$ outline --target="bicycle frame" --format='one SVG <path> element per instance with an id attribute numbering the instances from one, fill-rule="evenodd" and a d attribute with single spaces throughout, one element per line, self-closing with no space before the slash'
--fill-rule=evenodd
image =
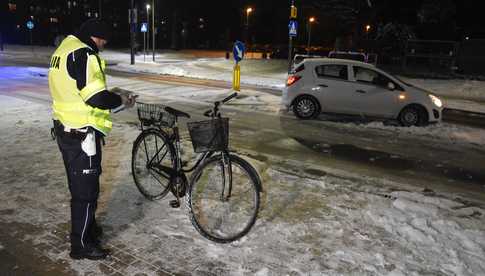
<path id="1" fill-rule="evenodd" d="M 171 180 L 174 178 L 182 174 L 189 173 L 193 171 L 208 158 L 214 155 L 215 151 L 211 151 L 200 154 L 191 168 L 185 169 L 181 155 L 181 149 L 180 136 L 177 117 L 175 117 L 173 127 L 169 127 L 172 131 L 171 136 L 158 124 L 149 124 L 156 127 L 149 127 L 146 129 L 143 128 L 143 123 L 140 122 L 141 132 L 151 128 L 156 129 L 165 136 L 175 145 L 175 170 L 170 167 L 159 165 L 158 162 L 164 158 L 168 151 L 164 153 L 164 155 L 160 160 L 159 155 L 163 148 L 158 149 L 158 145 L 156 143 L 156 148 L 157 152 L 148 163 L 147 165 L 149 169 L 159 169 L 153 171 L 166 177 L 168 176 L 161 173 L 166 173 Z M 230 198 L 232 190 L 232 167 L 228 150 L 221 151 L 222 159 L 221 171 L 223 178 L 223 184 L 221 196 L 221 201 L 226 201 Z M 221 118 L 221 114 L 218 107 L 238 95 L 235 93 L 219 102 L 220 101 L 214 103 L 214 107 L 204 113 L 205 116 L 213 118 Z M 226 194 L 226 168 L 227 166 L 228 182 L 228 188 Z M 148 157 L 147 147 L 145 143 L 145 151 Z M 176 196 L 178 198 L 178 192 Z"/>
<path id="2" fill-rule="evenodd" d="M 171 168 L 163 166 L 159 167 L 162 171 L 168 173 L 170 177 L 176 175 L 181 172 L 186 173 L 190 173 L 202 163 L 206 159 L 211 157 L 215 153 L 212 151 L 203 153 L 198 156 L 197 160 L 191 168 L 184 169 L 183 162 L 181 155 L 181 147 L 179 130 L 178 125 L 178 121 L 179 120 L 175 119 L 174 127 L 171 128 L 172 134 L 170 135 L 160 126 L 144 128 L 142 123 L 140 126 L 142 132 L 151 129 L 155 129 L 163 134 L 174 144 L 175 148 L 175 159 L 176 165 L 174 170 Z M 158 149 L 158 145 L 156 145 L 157 152 L 147 164 L 151 168 L 155 167 L 153 164 L 164 158 L 164 155 L 160 160 L 160 154 L 163 148 Z M 147 152 L 146 144 L 145 146 L 145 152 Z"/>

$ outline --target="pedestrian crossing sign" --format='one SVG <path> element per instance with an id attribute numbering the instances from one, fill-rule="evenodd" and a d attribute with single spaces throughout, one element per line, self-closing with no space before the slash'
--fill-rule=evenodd
<path id="1" fill-rule="evenodd" d="M 295 20 L 290 20 L 289 27 L 289 34 L 291 37 L 295 37 L 297 36 L 298 22 Z"/>
<path id="2" fill-rule="evenodd" d="M 142 23 L 141 28 L 141 32 L 145 33 L 145 31 L 146 33 L 148 29 L 147 24 L 148 23 Z"/>

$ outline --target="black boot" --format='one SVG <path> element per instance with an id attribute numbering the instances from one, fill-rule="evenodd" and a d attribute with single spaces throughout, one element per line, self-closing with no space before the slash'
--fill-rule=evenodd
<path id="1" fill-rule="evenodd" d="M 70 257 L 77 260 L 81 259 L 100 260 L 104 259 L 110 254 L 109 250 L 107 250 L 93 244 L 90 244 L 83 248 L 72 248 L 70 253 Z"/>
<path id="2" fill-rule="evenodd" d="M 92 243 L 97 246 L 101 245 L 101 238 L 103 235 L 103 231 L 102 227 L 97 224 L 96 220 L 95 220 L 89 229 L 88 234 L 89 234 L 88 239 L 89 242 Z"/>
<path id="3" fill-rule="evenodd" d="M 94 224 L 92 231 L 93 236 L 98 239 L 100 239 L 103 235 L 103 231 L 102 227 L 97 224 Z"/>

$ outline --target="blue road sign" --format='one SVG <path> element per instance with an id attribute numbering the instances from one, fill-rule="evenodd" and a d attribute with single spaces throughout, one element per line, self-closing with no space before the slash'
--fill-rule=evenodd
<path id="1" fill-rule="evenodd" d="M 237 41 L 234 43 L 233 52 L 234 60 L 237 62 L 241 61 L 243 59 L 245 51 L 245 47 L 243 43 L 241 41 Z"/>
<path id="2" fill-rule="evenodd" d="M 289 27 L 289 36 L 296 37 L 297 35 L 298 26 L 298 22 L 295 20 L 290 20 L 288 27 Z"/>
<path id="3" fill-rule="evenodd" d="M 145 33 L 146 31 L 147 33 L 148 27 L 147 23 L 142 23 L 141 28 L 141 32 Z"/>
<path id="4" fill-rule="evenodd" d="M 34 23 L 33 22 L 29 20 L 30 21 L 27 21 L 26 25 L 29 30 L 32 30 L 34 27 Z"/>

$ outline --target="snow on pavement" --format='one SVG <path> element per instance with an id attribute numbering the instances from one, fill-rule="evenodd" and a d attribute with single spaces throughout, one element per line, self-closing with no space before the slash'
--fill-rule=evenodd
<path id="1" fill-rule="evenodd" d="M 406 78 L 406 80 L 417 86 L 427 89 L 433 90 L 436 94 L 445 96 L 449 96 L 454 98 L 469 99 L 474 100 L 485 101 L 485 90 L 484 81 L 461 79 L 451 79 L 447 80 L 433 79 L 412 79 Z"/>
<path id="2" fill-rule="evenodd" d="M 232 65 L 232 62 L 224 59 L 201 59 L 194 61 L 183 61 L 185 62 L 176 61 L 172 63 L 169 61 L 160 61 L 156 63 L 151 62 L 147 63 L 139 62 L 134 65 L 124 63 L 120 63 L 112 67 L 113 69 L 123 71 L 149 73 L 164 75 L 169 75 L 212 80 L 218 80 L 232 82 L 232 71 L 225 66 L 220 66 L 221 63 Z M 242 71 L 241 80 L 241 84 L 248 84 L 279 89 L 284 87 L 287 74 L 283 72 L 261 74 Z M 245 62 L 241 62 L 241 67 L 244 68 Z M 265 66 L 263 62 L 261 66 Z M 248 72 L 248 76 L 244 74 Z"/>
<path id="3" fill-rule="evenodd" d="M 115 126 L 104 152 L 102 191 L 99 209 L 102 224 L 107 228 L 108 243 L 121 243 L 140 260 L 158 259 L 162 267 L 174 273 L 183 272 L 198 275 L 217 273 L 228 275 L 423 275 L 485 275 L 485 208 L 453 195 L 414 188 L 406 183 L 396 183 L 391 186 L 377 179 L 352 180 L 329 175 L 317 176 L 305 172 L 306 168 L 295 166 L 290 169 L 273 164 L 257 165 L 264 182 L 263 200 L 259 219 L 249 235 L 237 242 L 227 245 L 214 244 L 204 239 L 195 231 L 186 215 L 186 210 L 167 209 L 169 197 L 155 203 L 144 200 L 135 187 L 130 174 L 131 144 L 138 133 L 137 129 L 115 119 Z M 54 140 L 50 140 L 49 128 L 51 123 L 49 106 L 0 95 L 0 150 L 4 161 L 0 167 L 1 183 L 0 210 L 13 210 L 11 215 L 2 215 L 1 221 L 29 223 L 44 230 L 23 237 L 36 243 L 43 243 L 52 226 L 64 223 L 68 217 L 68 195 L 61 158 Z M 53 260 L 65 260 L 77 274 L 103 274 L 95 262 L 87 266 L 69 260 L 66 250 L 59 253 L 47 250 L 45 254 Z M 197 102 L 197 90 L 184 91 L 175 87 L 170 96 L 174 101 L 186 96 Z M 134 82 L 145 95 L 164 94 L 163 85 L 142 86 Z M 426 128 L 411 129 L 399 128 L 399 131 L 426 136 Z M 367 125 L 343 124 L 353 128 L 388 128 L 375 123 Z M 214 90 L 205 94 L 202 98 L 222 94 L 228 91 Z M 431 132 L 438 137 L 440 129 L 438 125 Z M 449 130 L 451 134 L 463 131 L 461 127 Z M 245 156 L 253 164 L 260 163 Z M 133 83 L 126 83 L 125 88 Z"/>
<path id="4" fill-rule="evenodd" d="M 417 126 L 407 127 L 393 126 L 379 122 L 372 122 L 365 124 L 355 124 L 351 123 L 347 124 L 338 124 L 343 127 L 355 129 L 365 130 L 384 131 L 391 132 L 400 137 L 419 137 L 420 139 L 424 139 L 436 141 L 437 143 L 460 144 L 478 146 L 482 147 L 485 146 L 485 131 L 482 129 L 446 123 L 431 124 L 425 127 L 415 127 Z"/>

